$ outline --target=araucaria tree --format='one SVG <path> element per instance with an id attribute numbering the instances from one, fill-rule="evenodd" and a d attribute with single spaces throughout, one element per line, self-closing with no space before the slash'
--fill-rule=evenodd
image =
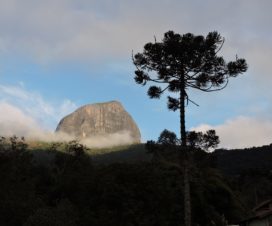
<path id="1" fill-rule="evenodd" d="M 218 91 L 224 89 L 227 85 L 231 77 L 235 77 L 247 70 L 247 64 L 245 60 L 237 57 L 234 61 L 226 62 L 223 57 L 218 55 L 224 43 L 224 38 L 222 38 L 218 32 L 211 32 L 205 37 L 200 35 L 196 36 L 190 33 L 182 35 L 170 31 L 164 34 L 164 39 L 160 42 L 154 41 L 154 43 L 149 43 L 145 44 L 143 52 L 133 55 L 133 62 L 137 69 L 135 72 L 135 80 L 138 84 L 145 85 L 149 82 L 153 82 L 159 84 L 158 86 L 150 86 L 148 92 L 149 98 L 159 98 L 165 91 L 178 94 L 174 96 L 168 96 L 168 108 L 173 111 L 180 110 L 180 128 L 181 146 L 186 147 L 185 110 L 185 106 L 190 102 L 194 102 L 189 98 L 187 90 L 191 88 L 206 92 Z"/>
<path id="2" fill-rule="evenodd" d="M 176 94 L 168 97 L 168 108 L 174 111 L 179 110 L 180 114 L 180 125 L 181 149 L 186 150 L 187 143 L 186 139 L 185 116 L 185 106 L 190 102 L 195 103 L 189 98 L 188 91 L 191 88 L 206 92 L 210 92 L 222 90 L 228 85 L 229 79 L 247 71 L 247 64 L 245 60 L 236 56 L 235 61 L 226 62 L 222 56 L 219 56 L 219 52 L 224 44 L 224 40 L 217 31 L 211 32 L 205 37 L 201 35 L 196 36 L 190 33 L 182 35 L 170 31 L 165 34 L 161 42 L 154 41 L 154 43 L 149 43 L 145 44 L 143 52 L 133 55 L 133 62 L 137 69 L 135 72 L 135 80 L 137 84 L 145 85 L 149 82 L 157 83 L 159 85 L 153 85 L 149 87 L 148 94 L 151 98 L 159 98 L 165 92 Z M 188 160 L 184 161 L 184 180 L 185 226 L 191 226 L 191 221 L 190 190 Z"/>

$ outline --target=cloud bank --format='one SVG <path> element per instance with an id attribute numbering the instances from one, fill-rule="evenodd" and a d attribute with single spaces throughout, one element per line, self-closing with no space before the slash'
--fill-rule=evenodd
<path id="1" fill-rule="evenodd" d="M 11 136 L 17 134 L 15 135 L 22 136 L 29 136 L 31 133 L 36 135 L 37 131 L 40 132 L 40 128 L 36 121 L 32 118 L 23 113 L 20 109 L 7 103 L 1 101 L 0 106 L 0 126 L 1 136 Z"/>
<path id="2" fill-rule="evenodd" d="M 45 100 L 39 93 L 27 90 L 20 85 L 14 86 L 4 85 L 0 85 L 0 136 L 14 136 L 12 135 L 22 136 L 32 139 L 49 140 L 54 140 L 54 135 L 52 132 L 55 128 L 58 121 L 65 115 L 71 112 L 76 108 L 76 104 L 69 100 L 65 100 L 61 103 L 55 103 Z"/>
<path id="3" fill-rule="evenodd" d="M 152 0 L 148 1 L 140 0 L 136 2 L 123 0 L 112 1 L 108 0 L 93 0 L 89 1 L 83 0 L 74 1 L 70 0 L 49 1 L 21 0 L 11 0 L 7 1 L 0 1 L 0 54 L 20 54 L 31 56 L 41 62 L 52 63 L 56 61 L 77 60 L 81 61 L 103 59 L 115 59 L 121 57 L 130 57 L 132 48 L 136 51 L 142 49 L 143 44 L 152 40 L 155 34 L 159 40 L 163 33 L 171 29 L 181 33 L 190 32 L 203 34 L 216 29 L 227 38 L 225 52 L 234 58 L 237 49 L 240 50 L 238 54 L 249 59 L 249 63 L 254 62 L 262 68 L 267 68 L 267 59 L 271 59 L 271 36 L 268 30 L 270 26 L 272 4 L 270 0 L 255 1 L 251 0 L 231 0 L 183 1 L 178 0 L 158 1 Z"/>
<path id="4" fill-rule="evenodd" d="M 84 144 L 89 147 L 101 148 L 108 147 L 118 146 L 120 145 L 133 144 L 134 139 L 133 139 L 128 131 L 120 131 L 120 132 L 112 134 L 101 136 L 96 136 L 92 138 L 85 139 L 81 141 Z"/>
<path id="5" fill-rule="evenodd" d="M 220 125 L 212 126 L 207 124 L 203 124 L 191 129 L 192 130 L 201 131 L 205 131 L 211 129 L 215 129 L 217 134 L 218 134 L 221 142 L 219 146 L 223 148 L 241 148 L 266 145 L 272 143 L 272 120 L 268 118 L 261 118 L 263 119 L 251 117 L 240 116 L 230 120 L 227 120 L 224 124 Z"/>
<path id="6" fill-rule="evenodd" d="M 4 117 L 9 117 L 11 109 L 15 110 L 16 108 L 18 114 L 24 115 L 24 118 L 30 118 L 37 123 L 42 127 L 46 129 L 51 129 L 56 126 L 56 123 L 65 115 L 71 112 L 77 108 L 77 106 L 72 100 L 66 99 L 61 102 L 48 101 L 38 93 L 34 91 L 29 91 L 20 85 L 13 86 L 9 85 L 0 85 L 0 97 L 1 103 L 7 106 L 2 109 L 2 113 L 0 119 Z M 16 117 L 11 117 L 9 121 L 16 120 Z"/>

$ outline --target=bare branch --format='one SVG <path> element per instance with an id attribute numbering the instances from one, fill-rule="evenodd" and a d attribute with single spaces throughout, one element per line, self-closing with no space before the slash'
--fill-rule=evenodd
<path id="1" fill-rule="evenodd" d="M 225 40 L 225 39 L 224 37 L 220 46 L 216 52 L 216 54 L 221 50 L 224 44 Z"/>
<path id="2" fill-rule="evenodd" d="M 199 106 L 196 102 L 192 101 L 189 97 L 187 97 L 188 101 L 197 106 L 198 108 Z"/>
<path id="3" fill-rule="evenodd" d="M 161 93 L 162 93 L 168 89 L 170 87 L 168 86 L 162 90 Z"/>

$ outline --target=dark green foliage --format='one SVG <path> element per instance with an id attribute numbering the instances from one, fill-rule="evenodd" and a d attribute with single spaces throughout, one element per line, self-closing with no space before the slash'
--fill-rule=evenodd
<path id="1" fill-rule="evenodd" d="M 181 216 L 180 213 L 176 215 L 177 211 L 182 210 L 178 203 L 181 198 L 177 196 L 177 190 L 181 189 L 181 185 L 177 183 L 179 175 L 175 172 L 159 167 L 155 167 L 150 164 L 136 164 L 132 165 L 124 164 L 114 164 L 107 167 L 100 168 L 98 172 L 98 177 L 96 183 L 98 185 L 96 194 L 98 195 L 99 200 L 96 207 L 98 210 L 98 216 L 103 216 L 98 219 L 98 225 L 118 225 L 121 221 L 123 225 L 176 225 Z"/>
<path id="2" fill-rule="evenodd" d="M 152 155 L 148 154 L 148 153 L 145 147 L 145 144 L 137 144 L 133 145 L 125 146 L 112 148 L 102 149 L 96 150 L 95 153 L 91 152 L 92 158 L 94 164 L 107 164 L 119 162 L 120 163 L 135 163 L 145 161 L 143 162 L 149 161 L 152 159 Z"/>
<path id="3" fill-rule="evenodd" d="M 47 164 L 37 164 L 30 150 L 15 149 L 18 151 L 11 150 L 10 140 L 6 138 L 4 148 L 1 143 L 0 160 L 0 225 L 11 226 L 32 226 L 36 225 L 47 226 L 90 226 L 112 226 L 119 225 L 130 226 L 134 225 L 151 226 L 174 226 L 179 225 L 183 218 L 183 174 L 170 164 L 154 161 L 134 162 L 93 165 L 88 155 L 84 152 L 80 155 L 74 155 L 74 151 L 67 149 L 59 151 L 57 146 L 53 152 L 48 146 L 48 151 L 55 154 L 53 160 Z M 199 150 L 193 153 L 194 165 L 191 169 L 192 179 L 191 184 L 193 225 L 207 226 L 212 224 L 221 225 L 224 218 L 231 223 L 238 221 L 255 205 L 256 198 L 260 201 L 272 196 L 272 178 L 270 173 L 261 169 L 239 172 L 239 176 L 227 177 L 214 168 L 213 154 Z M 168 150 L 168 160 L 175 164 L 175 151 Z"/>
<path id="4" fill-rule="evenodd" d="M 233 188 L 235 188 L 239 191 L 239 195 L 243 202 L 247 204 L 251 209 L 258 204 L 264 200 L 271 199 L 272 197 L 272 154 L 272 144 L 259 147 L 255 147 L 243 149 L 223 150 L 218 150 L 212 154 L 213 158 L 215 159 L 216 165 L 222 172 L 232 178 Z"/>
<path id="5" fill-rule="evenodd" d="M 152 98 L 159 98 L 162 93 L 167 90 L 170 92 L 184 92 L 186 99 L 190 101 L 188 94 L 184 91 L 188 88 L 193 88 L 208 92 L 222 89 L 227 85 L 229 78 L 237 76 L 247 70 L 247 65 L 245 59 L 236 58 L 234 61 L 226 62 L 225 61 L 222 56 L 218 56 L 218 53 L 221 49 L 224 43 L 224 37 L 223 39 L 217 31 L 211 32 L 205 37 L 200 35 L 196 36 L 190 33 L 181 35 L 173 32 L 174 31 L 169 31 L 164 34 L 164 37 L 161 42 L 148 43 L 144 45 L 144 49 L 142 53 L 138 53 L 133 56 L 133 61 L 137 69 L 135 72 L 135 79 L 136 83 L 144 85 L 149 81 L 162 84 L 167 84 L 164 86 L 149 86 L 148 95 Z M 169 97 L 168 102 L 169 109 L 176 110 L 180 108 L 180 99 L 175 97 Z M 150 73 L 152 71 L 157 72 L 156 76 Z"/>
<path id="6" fill-rule="evenodd" d="M 212 149 L 216 148 L 220 141 L 219 142 L 219 138 L 216 134 L 215 130 L 209 130 L 204 133 L 202 132 L 197 132 L 193 131 L 187 132 L 187 142 L 188 142 L 187 146 L 194 148 L 199 148 L 204 150 L 207 151 L 210 149 Z"/>
<path id="7" fill-rule="evenodd" d="M 88 149 L 87 147 L 80 143 L 76 140 L 73 140 L 69 142 L 66 146 L 66 148 L 67 152 L 75 156 L 75 157 L 79 157 L 83 155 L 84 155 L 84 154 Z"/>
<path id="8" fill-rule="evenodd" d="M 187 147 L 191 150 L 197 150 L 201 149 L 207 151 L 216 148 L 219 143 L 219 138 L 216 134 L 215 130 L 209 130 L 205 132 L 206 133 L 191 131 L 186 133 L 186 135 Z M 174 149 L 173 145 L 174 146 L 180 145 L 180 141 L 177 137 L 175 133 L 166 129 L 161 132 L 161 133 L 158 139 L 158 141 L 147 141 L 146 147 L 149 152 L 154 152 L 155 148 L 157 150 L 161 150 L 166 147 L 166 148 L 170 148 L 166 146 L 172 146 L 172 149 Z M 161 149 L 159 145 L 163 146 Z"/>
<path id="9" fill-rule="evenodd" d="M 0 151 L 3 152 L 7 151 L 8 150 L 14 152 L 20 152 L 18 153 L 24 152 L 27 148 L 28 145 L 26 144 L 24 136 L 20 138 L 14 135 L 15 136 L 13 136 L 9 138 L 8 139 L 4 137 L 0 137 Z"/>
<path id="10" fill-rule="evenodd" d="M 179 141 L 175 133 L 165 129 L 165 130 L 162 131 L 159 137 L 157 142 L 158 144 L 167 145 L 176 145 L 180 142 Z"/>
<path id="11" fill-rule="evenodd" d="M 236 175 L 244 171 L 249 171 L 253 169 L 256 169 L 268 171 L 272 170 L 272 144 L 267 145 L 260 147 L 256 147 L 241 149 L 236 149 L 228 150 L 220 149 L 216 150 L 213 154 L 214 158 L 216 158 L 218 163 L 218 167 L 227 174 Z"/>
<path id="12" fill-rule="evenodd" d="M 243 206 L 241 206 L 240 201 L 236 196 L 235 192 L 232 190 L 225 177 L 216 170 L 205 167 L 203 170 L 194 174 L 195 179 L 192 182 L 192 203 L 194 207 L 193 210 L 193 218 L 200 225 L 212 225 L 212 221 L 217 225 L 222 225 L 222 217 L 233 223 L 238 221 L 245 216 L 245 210 Z"/>
<path id="13" fill-rule="evenodd" d="M 26 222 L 23 226 L 77 226 L 78 224 L 78 220 L 75 208 L 69 200 L 61 200 L 56 207 L 45 207 L 37 209 L 34 214 L 29 217 Z"/>
<path id="14" fill-rule="evenodd" d="M 9 139 L 1 138 L 0 149 L 0 184 L 1 182 L 0 191 L 0 225 L 11 225 L 13 226 L 22 225 L 22 222 L 41 204 L 41 200 L 36 196 L 35 191 L 35 181 L 32 169 L 32 154 L 25 150 L 26 145 L 23 141 L 14 136 Z"/>

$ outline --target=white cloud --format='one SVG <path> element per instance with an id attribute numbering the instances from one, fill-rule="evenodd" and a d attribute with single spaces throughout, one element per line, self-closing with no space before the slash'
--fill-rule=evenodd
<path id="1" fill-rule="evenodd" d="M 6 117 L 10 118 L 9 121 L 16 120 L 16 118 L 12 113 L 10 114 L 9 110 L 13 109 L 17 109 L 17 114 L 22 113 L 19 115 L 24 115 L 24 117 L 30 119 L 41 127 L 47 130 L 52 130 L 56 128 L 58 122 L 61 118 L 75 110 L 77 107 L 75 103 L 68 99 L 58 102 L 45 100 L 39 93 L 27 90 L 21 86 L 0 85 L 0 98 L 3 103 L 12 107 L 13 108 L 3 108 L 0 116 L 0 120 L 4 121 L 8 119 Z M 5 109 L 7 112 L 3 112 Z"/>
<path id="2" fill-rule="evenodd" d="M 159 40 L 164 31 L 173 29 L 181 33 L 187 32 L 204 33 L 215 29 L 227 36 L 227 45 L 233 45 L 234 49 L 241 48 L 236 40 L 247 41 L 250 45 L 242 48 L 251 49 L 252 39 L 257 43 L 265 43 L 269 45 L 271 40 L 268 29 L 271 18 L 270 10 L 271 2 L 267 0 L 259 1 L 217 1 L 213 0 L 201 1 L 181 1 L 177 0 L 163 1 L 132 1 L 118 0 L 114 1 L 108 0 L 94 0 L 90 1 L 82 0 L 75 1 L 67 0 L 52 1 L 16 0 L 8 1 L 0 1 L 0 49 L 14 53 L 22 52 L 41 61 L 52 62 L 56 60 L 79 59 L 92 59 L 124 56 L 128 57 L 132 49 L 136 50 L 142 48 L 143 44 L 152 40 L 155 34 Z"/>
<path id="3" fill-rule="evenodd" d="M 21 87 L 12 86 L 8 86 L 0 85 L 0 93 L 1 93 L 13 98 L 18 98 L 24 100 L 30 99 L 29 98 L 29 97 L 28 93 L 24 91 Z"/>
<path id="4" fill-rule="evenodd" d="M 41 130 L 39 126 L 36 121 L 32 118 L 23 113 L 21 110 L 16 107 L 5 102 L 0 102 L 0 126 L 1 136 L 10 136 L 14 135 L 23 136 L 27 136 L 31 133 L 35 134 L 36 132 Z"/>
<path id="5" fill-rule="evenodd" d="M 221 142 L 219 146 L 225 148 L 242 148 L 256 146 L 260 146 L 272 143 L 272 120 L 268 118 L 261 118 L 240 116 L 230 120 L 227 120 L 224 124 L 213 126 L 207 124 L 203 124 L 191 129 L 192 130 L 201 131 L 205 131 L 211 129 L 215 129 L 217 134 L 218 134 Z"/>
<path id="6" fill-rule="evenodd" d="M 0 136 L 9 137 L 15 135 L 20 137 L 23 136 L 28 140 L 32 140 L 53 141 L 66 141 L 74 139 L 66 134 L 60 133 L 56 134 L 52 131 L 47 130 L 40 125 L 38 121 L 33 118 L 25 113 L 17 107 L 3 101 L 0 104 Z"/>

